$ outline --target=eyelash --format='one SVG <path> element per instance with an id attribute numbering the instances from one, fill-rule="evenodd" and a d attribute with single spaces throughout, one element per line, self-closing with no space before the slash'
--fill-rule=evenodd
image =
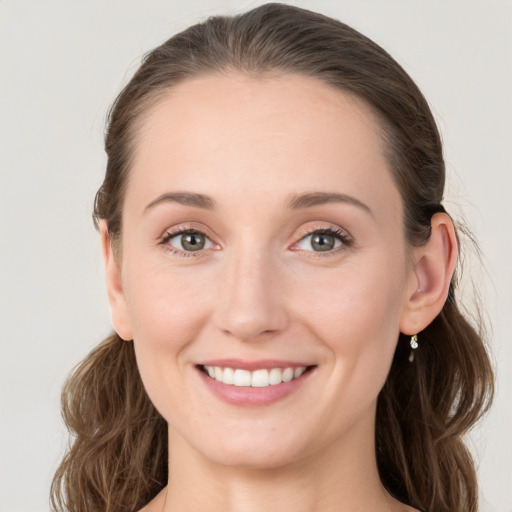
<path id="1" fill-rule="evenodd" d="M 341 243 L 340 247 L 325 252 L 317 251 L 303 251 L 310 253 L 309 257 L 327 257 L 335 255 L 341 251 L 350 247 L 353 243 L 351 237 L 345 232 L 338 228 L 330 227 L 325 227 L 307 230 L 300 235 L 300 239 L 292 245 L 296 245 L 309 236 L 316 234 L 326 234 L 331 235 L 338 239 Z M 175 237 L 186 234 L 199 234 L 210 240 L 207 234 L 203 231 L 199 229 L 190 227 L 185 227 L 170 231 L 165 233 L 159 243 L 167 251 L 175 255 L 182 257 L 200 257 L 204 254 L 204 250 L 192 251 L 182 251 L 177 249 L 169 244 L 170 240 Z M 300 249 L 294 249 L 297 251 Z"/>

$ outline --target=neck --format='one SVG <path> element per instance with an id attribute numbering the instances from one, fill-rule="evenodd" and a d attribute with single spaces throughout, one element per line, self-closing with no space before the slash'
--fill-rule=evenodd
<path id="1" fill-rule="evenodd" d="M 152 510 L 168 512 L 215 512 L 219 511 L 254 512 L 264 510 L 268 512 L 291 510 L 295 512 L 351 512 L 377 510 L 381 512 L 405 510 L 387 494 L 380 481 L 376 465 L 372 426 L 365 432 L 360 428 L 354 428 L 352 434 L 331 444 L 322 451 L 296 460 L 284 466 L 268 468 L 255 468 L 227 466 L 208 459 L 198 453 L 175 431 L 169 432 L 169 485 L 158 499 L 159 505 Z"/>

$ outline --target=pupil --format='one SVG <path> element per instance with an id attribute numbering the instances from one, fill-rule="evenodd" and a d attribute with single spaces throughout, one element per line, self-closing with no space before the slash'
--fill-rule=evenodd
<path id="1" fill-rule="evenodd" d="M 182 245 L 185 250 L 194 251 L 199 250 L 203 248 L 205 244 L 205 240 L 203 236 L 197 233 L 189 233 L 182 236 Z"/>
<path id="2" fill-rule="evenodd" d="M 327 251 L 333 248 L 335 244 L 335 240 L 333 235 L 325 234 L 317 234 L 312 237 L 311 244 L 313 248 L 318 251 Z"/>

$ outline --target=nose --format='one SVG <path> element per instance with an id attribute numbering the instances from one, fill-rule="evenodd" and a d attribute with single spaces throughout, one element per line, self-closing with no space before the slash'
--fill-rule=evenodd
<path id="1" fill-rule="evenodd" d="M 283 300 L 283 293 L 277 262 L 273 262 L 270 253 L 258 252 L 248 250 L 231 258 L 225 262 L 225 269 L 223 283 L 220 287 L 217 302 L 215 316 L 217 327 L 225 333 L 242 341 L 251 342 L 265 341 L 281 332 L 287 327 L 288 319 Z"/>

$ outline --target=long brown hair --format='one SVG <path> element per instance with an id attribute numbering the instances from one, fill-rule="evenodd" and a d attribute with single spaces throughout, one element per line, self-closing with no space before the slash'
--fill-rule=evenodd
<path id="1" fill-rule="evenodd" d="M 299 8 L 278 4 L 268 4 L 234 17 L 213 17 L 178 34 L 146 55 L 140 68 L 117 98 L 110 112 L 105 144 L 108 160 L 105 179 L 95 198 L 94 221 L 106 219 L 111 238 L 116 244 L 122 233 L 121 214 L 138 127 L 147 111 L 175 84 L 201 75 L 231 71 L 255 75 L 296 73 L 316 78 L 365 101 L 377 115 L 391 170 L 404 204 L 404 228 L 409 244 L 417 247 L 429 240 L 432 214 L 444 210 L 442 205 L 445 171 L 440 137 L 428 104 L 410 77 L 383 49 L 357 31 L 336 20 Z M 389 376 L 378 398 L 376 428 L 377 460 L 382 483 L 395 498 L 426 512 L 476 512 L 478 495 L 474 464 L 462 438 L 489 406 L 493 392 L 492 369 L 482 336 L 458 310 L 454 277 L 444 309 L 421 334 L 421 348 L 412 364 L 408 362 L 408 340 L 401 334 Z M 64 419 L 72 435 L 71 446 L 54 477 L 51 496 L 54 509 L 81 512 L 133 511 L 142 507 L 167 484 L 167 426 L 146 395 L 136 366 L 133 345 L 114 335 L 106 339 L 75 370 L 64 387 L 62 402 Z"/>

